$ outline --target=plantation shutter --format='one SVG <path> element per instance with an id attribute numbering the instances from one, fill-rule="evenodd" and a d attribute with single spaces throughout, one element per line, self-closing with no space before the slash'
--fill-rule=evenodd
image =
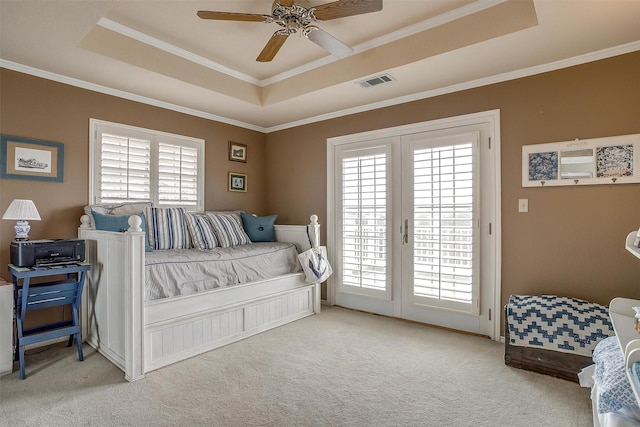
<path id="1" fill-rule="evenodd" d="M 98 177 L 100 189 L 100 202 L 139 201 L 145 201 L 150 200 L 150 159 L 151 149 L 150 140 L 127 137 L 127 136 L 103 133 L 101 140 L 100 160 L 101 168 L 100 176 Z"/>
<path id="2" fill-rule="evenodd" d="M 446 308 L 447 303 L 468 305 L 468 312 L 474 297 L 474 241 L 474 196 L 473 143 L 462 143 L 461 144 L 442 146 L 415 150 L 413 155 L 414 181 L 414 274 L 414 296 L 440 300 Z"/>
<path id="3" fill-rule="evenodd" d="M 90 174 L 92 182 L 90 198 L 91 203 L 137 202 L 144 201 L 152 202 L 155 207 L 183 207 L 190 211 L 204 211 L 204 140 L 123 125 L 91 119 L 91 157 Z"/>
<path id="4" fill-rule="evenodd" d="M 159 143 L 159 150 L 158 173 L 158 197 L 160 202 L 175 205 L 192 205 L 197 202 L 198 178 L 197 174 L 198 160 L 198 152 L 195 148 L 164 143 Z"/>
<path id="5" fill-rule="evenodd" d="M 341 178 L 341 251 L 340 285 L 343 292 L 374 294 L 382 292 L 388 296 L 391 290 L 388 284 L 389 270 L 389 247 L 388 243 L 389 213 L 388 203 L 389 171 L 388 165 L 389 155 L 385 147 L 377 148 L 344 153 L 340 160 Z"/>

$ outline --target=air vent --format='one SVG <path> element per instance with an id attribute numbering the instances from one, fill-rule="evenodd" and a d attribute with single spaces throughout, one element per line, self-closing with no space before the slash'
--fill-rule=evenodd
<path id="1" fill-rule="evenodd" d="M 362 81 L 356 82 L 363 88 L 368 88 L 379 85 L 393 82 L 395 79 L 388 74 L 382 74 Z"/>

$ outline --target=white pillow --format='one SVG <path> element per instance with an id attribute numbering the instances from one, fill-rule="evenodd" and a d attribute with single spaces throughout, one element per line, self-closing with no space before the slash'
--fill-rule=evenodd
<path id="1" fill-rule="evenodd" d="M 198 249 L 211 249 L 218 246 L 218 242 L 212 225 L 207 215 L 202 214 L 186 213 L 185 215 L 185 219 L 193 246 Z"/>
<path id="2" fill-rule="evenodd" d="M 212 225 L 219 243 L 220 247 L 229 247 L 246 244 L 252 243 L 243 228 L 239 215 L 233 214 L 225 214 L 219 213 L 215 214 L 207 213 Z"/>
<path id="3" fill-rule="evenodd" d="M 185 212 L 184 208 L 160 208 L 146 207 L 144 213 L 147 221 L 148 235 L 149 241 L 151 248 L 155 250 L 178 249 L 187 249 L 191 247 L 190 237 L 185 220 Z"/>

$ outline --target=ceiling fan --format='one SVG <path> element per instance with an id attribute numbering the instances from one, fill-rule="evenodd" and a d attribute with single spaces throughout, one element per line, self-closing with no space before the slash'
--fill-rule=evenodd
<path id="1" fill-rule="evenodd" d="M 374 12 L 382 10 L 382 0 L 339 0 L 313 7 L 310 6 L 308 0 L 274 0 L 272 7 L 272 15 L 208 11 L 198 11 L 197 15 L 203 19 L 239 21 L 250 22 L 275 23 L 284 28 L 275 32 L 256 59 L 260 62 L 268 62 L 272 60 L 283 45 L 289 35 L 299 33 L 337 57 L 342 58 L 349 56 L 353 51 L 351 47 L 337 39 L 314 24 L 318 21 L 323 21 Z"/>

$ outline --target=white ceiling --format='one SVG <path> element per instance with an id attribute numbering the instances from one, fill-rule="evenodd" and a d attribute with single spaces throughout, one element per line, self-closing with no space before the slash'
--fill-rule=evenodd
<path id="1" fill-rule="evenodd" d="M 270 14 L 271 0 L 150 1 L 136 0 L 0 0 L 0 66 L 103 92 L 257 130 L 269 132 L 299 124 L 551 70 L 640 49 L 640 0 L 383 0 L 383 11 L 317 23 L 321 28 L 356 49 L 352 56 L 338 61 L 306 38 L 291 36 L 270 64 L 254 61 L 273 32 L 280 28 L 275 24 L 203 20 L 195 16 L 198 10 Z M 364 90 L 356 82 L 387 71 L 396 81 Z M 309 0 L 313 7 L 332 0 Z"/>

